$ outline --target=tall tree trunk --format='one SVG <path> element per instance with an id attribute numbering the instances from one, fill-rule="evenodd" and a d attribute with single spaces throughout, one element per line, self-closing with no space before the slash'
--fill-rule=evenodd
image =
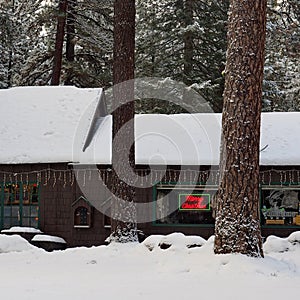
<path id="1" fill-rule="evenodd" d="M 114 111 L 113 112 L 113 138 L 112 161 L 113 168 L 112 173 L 113 206 L 112 219 L 112 236 L 115 241 L 122 242 L 137 241 L 136 229 L 135 192 L 134 183 L 130 175 L 135 166 L 134 139 L 134 87 L 133 82 L 127 83 L 123 85 L 119 83 L 130 80 L 134 78 L 134 61 L 135 39 L 135 0 L 115 0 L 114 5 L 114 40 L 113 81 L 114 85 L 113 90 Z M 123 178 L 120 178 L 119 174 L 123 174 Z"/>
<path id="2" fill-rule="evenodd" d="M 53 69 L 51 81 L 51 85 L 59 85 L 60 81 L 61 70 L 62 64 L 62 58 L 63 46 L 65 29 L 66 17 L 67 7 L 68 1 L 66 0 L 60 0 L 59 5 L 59 9 L 57 19 L 57 24 L 56 39 L 54 57 L 53 65 Z"/>
<path id="3" fill-rule="evenodd" d="M 266 0 L 251 0 L 245 1 L 231 0 L 229 11 L 228 41 L 227 58 L 225 73 L 225 81 L 224 102 L 222 124 L 222 144 L 220 164 L 221 180 L 216 199 L 217 204 L 215 234 L 215 253 L 240 253 L 252 256 L 263 256 L 259 217 L 259 153 L 260 131 L 260 120 L 262 97 L 262 88 L 266 23 Z"/>
<path id="4" fill-rule="evenodd" d="M 72 79 L 74 75 L 73 63 L 75 59 L 75 40 L 74 42 L 75 34 L 75 16 L 76 10 L 77 0 L 69 0 L 68 7 L 67 17 L 66 22 L 66 58 L 68 65 L 65 83 L 65 85 L 71 85 L 73 84 Z"/>
<path id="5" fill-rule="evenodd" d="M 191 74 L 193 66 L 193 33 L 191 29 L 187 30 L 187 28 L 184 34 L 184 62 L 183 75 L 184 75 L 183 82 L 187 85 L 192 85 Z M 184 15 L 184 24 L 185 28 L 193 24 L 193 1 L 195 0 L 185 0 Z"/>
<path id="6" fill-rule="evenodd" d="M 7 87 L 12 87 L 12 81 L 13 65 L 13 61 L 14 57 L 13 53 L 14 45 L 13 46 L 14 40 L 13 35 L 9 35 L 8 37 L 9 41 L 8 59 L 8 63 L 7 82 Z M 14 17 L 15 11 L 15 1 L 13 0 L 11 4 L 12 6 L 11 5 L 12 18 Z M 13 21 L 8 21 L 10 27 L 14 24 Z M 13 31 L 13 28 L 8 28 L 8 32 Z"/>

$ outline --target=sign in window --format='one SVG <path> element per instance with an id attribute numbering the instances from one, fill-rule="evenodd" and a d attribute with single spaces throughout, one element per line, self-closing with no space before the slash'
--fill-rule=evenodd
<path id="1" fill-rule="evenodd" d="M 209 211 L 210 209 L 210 194 L 180 194 L 179 197 L 179 210 L 183 211 L 198 210 L 205 210 Z"/>

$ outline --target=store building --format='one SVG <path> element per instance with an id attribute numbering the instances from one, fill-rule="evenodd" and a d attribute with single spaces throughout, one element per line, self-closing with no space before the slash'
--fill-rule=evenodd
<path id="1" fill-rule="evenodd" d="M 111 116 L 107 115 L 102 89 L 79 89 L 72 87 L 23 87 L 0 91 L 0 117 L 2 146 L 0 150 L 0 220 L 1 230 L 16 226 L 35 227 L 48 234 L 52 234 L 64 238 L 69 246 L 89 245 L 98 245 L 103 243 L 110 233 L 110 212 L 111 194 L 109 189 L 111 169 Z M 138 228 L 146 234 L 166 234 L 176 231 L 208 237 L 214 233 L 214 218 L 213 201 L 220 176 L 218 166 L 220 140 L 221 114 L 181 114 L 179 115 L 137 115 L 135 119 L 136 153 L 137 174 L 136 181 Z M 300 136 L 296 134 L 300 129 L 300 113 L 262 113 L 260 190 L 262 235 L 266 236 L 272 234 L 284 237 L 300 228 L 299 196 L 300 188 Z"/>

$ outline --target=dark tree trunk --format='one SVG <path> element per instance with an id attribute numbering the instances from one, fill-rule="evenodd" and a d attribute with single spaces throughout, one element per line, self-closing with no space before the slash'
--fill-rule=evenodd
<path id="1" fill-rule="evenodd" d="M 188 85 L 192 84 L 191 75 L 192 70 L 193 66 L 193 33 L 191 29 L 188 29 L 184 34 L 184 67 L 183 72 L 184 76 L 183 81 L 186 85 Z M 193 1 L 195 0 L 187 0 L 185 1 L 184 14 L 184 23 L 185 27 L 187 27 L 193 24 Z"/>
<path id="2" fill-rule="evenodd" d="M 113 94 L 114 108 L 113 115 L 113 138 L 112 161 L 113 166 L 112 173 L 113 206 L 112 219 L 112 236 L 116 242 L 121 242 L 136 241 L 136 214 L 134 202 L 135 200 L 135 191 L 132 173 L 135 166 L 134 139 L 134 98 L 133 81 L 125 84 L 120 84 L 134 78 L 134 60 L 135 38 L 135 0 L 115 0 L 114 7 L 114 49 L 113 72 Z"/>
<path id="3" fill-rule="evenodd" d="M 10 43 L 10 47 L 8 55 L 8 64 L 7 81 L 7 87 L 12 87 L 12 80 L 13 64 L 13 52 L 12 47 L 13 47 L 12 43 Z"/>
<path id="4" fill-rule="evenodd" d="M 14 49 L 13 41 L 13 37 L 10 35 L 8 35 L 9 44 L 8 59 L 8 64 L 7 81 L 7 87 L 12 87 L 12 82 L 13 64 L 13 47 Z M 12 15 L 14 15 L 15 11 L 15 1 L 13 0 L 11 4 L 12 10 Z M 9 28 L 8 33 L 10 30 L 14 30 L 12 29 L 14 28 Z M 13 23 L 11 23 L 9 22 L 11 27 Z"/>
<path id="5" fill-rule="evenodd" d="M 75 34 L 75 17 L 77 0 L 69 0 L 68 5 L 68 9 L 66 23 L 66 58 L 68 65 L 65 83 L 65 85 L 73 85 L 72 78 L 74 75 L 73 63 L 75 59 L 75 40 L 74 42 Z"/>
<path id="6" fill-rule="evenodd" d="M 228 41 L 227 58 L 225 73 L 225 81 L 224 102 L 222 124 L 222 144 L 220 165 L 221 179 L 216 201 L 215 253 L 240 253 L 252 256 L 263 256 L 259 217 L 259 152 L 260 130 L 260 118 L 262 98 L 262 88 L 266 23 L 266 0 L 251 0 L 247 1 L 231 0 L 229 11 Z"/>
<path id="7" fill-rule="evenodd" d="M 59 5 L 59 9 L 57 19 L 57 24 L 56 39 L 54 57 L 53 65 L 53 69 L 51 81 L 51 85 L 59 85 L 60 81 L 61 70 L 62 64 L 62 57 L 64 38 L 65 30 L 66 16 L 68 0 L 60 0 Z"/>

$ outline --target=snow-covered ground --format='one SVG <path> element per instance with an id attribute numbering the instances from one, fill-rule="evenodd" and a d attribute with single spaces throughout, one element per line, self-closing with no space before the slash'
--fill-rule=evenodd
<path id="1" fill-rule="evenodd" d="M 106 246 L 87 248 L 75 248 L 50 253 L 32 246 L 23 239 L 16 235 L 10 236 L 0 235 L 0 254 L 1 278 L 0 283 L 1 299 L 44 300 L 62 299 L 67 300 L 98 299 L 121 300 L 150 299 L 223 299 L 246 299 L 297 299 L 300 287 L 300 231 L 285 239 L 269 237 L 264 245 L 265 259 L 257 259 L 239 255 L 213 255 L 213 237 L 207 241 L 197 237 L 186 237 L 178 233 L 167 236 L 151 236 L 141 244 L 113 244 Z M 160 243 L 173 244 L 170 248 L 164 250 L 159 247 Z M 187 248 L 192 245 L 197 245 L 201 247 Z"/>

